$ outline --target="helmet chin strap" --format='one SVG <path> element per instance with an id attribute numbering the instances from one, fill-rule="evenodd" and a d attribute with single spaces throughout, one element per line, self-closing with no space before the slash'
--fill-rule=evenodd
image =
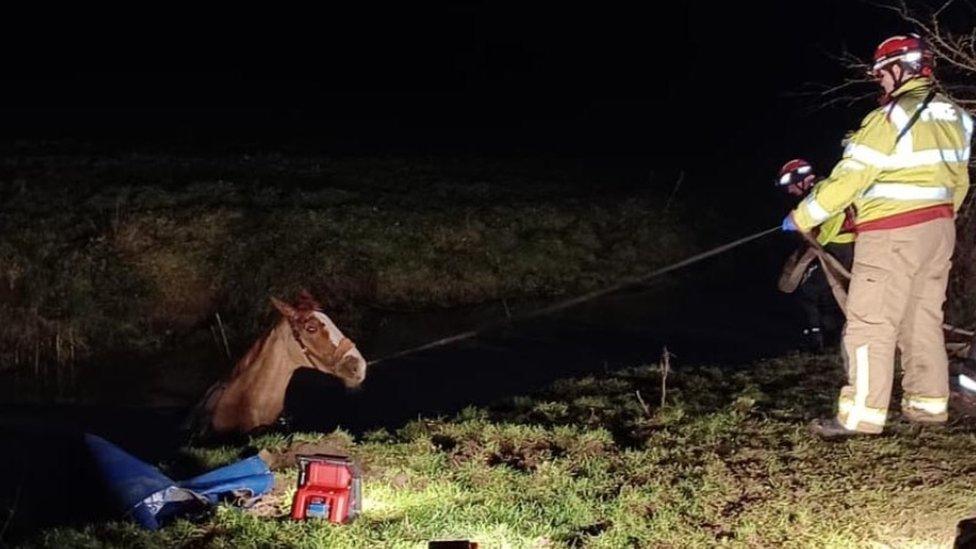
<path id="1" fill-rule="evenodd" d="M 893 63 L 878 70 L 884 72 L 890 75 L 893 83 L 893 87 L 891 92 L 883 91 L 878 102 L 882 105 L 885 105 L 891 101 L 891 95 L 909 81 L 916 78 L 924 77 L 925 75 L 921 72 L 910 71 L 903 66 L 897 63 Z M 897 64 L 901 70 L 901 75 L 897 80 L 892 69 Z"/>

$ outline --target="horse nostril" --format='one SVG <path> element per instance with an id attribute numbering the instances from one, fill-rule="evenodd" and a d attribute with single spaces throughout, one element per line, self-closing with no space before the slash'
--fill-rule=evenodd
<path id="1" fill-rule="evenodd" d="M 345 375 L 343 377 L 346 382 L 346 385 L 351 388 L 359 386 L 364 380 L 366 375 L 366 363 L 362 360 L 353 360 L 347 361 L 342 365 L 342 370 Z"/>

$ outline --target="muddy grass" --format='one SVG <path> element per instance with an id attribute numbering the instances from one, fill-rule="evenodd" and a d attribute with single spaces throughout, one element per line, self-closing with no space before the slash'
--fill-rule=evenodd
<path id="1" fill-rule="evenodd" d="M 976 507 L 976 466 L 972 458 L 976 424 L 961 418 L 944 428 L 922 428 L 903 422 L 894 411 L 885 436 L 828 443 L 811 437 L 805 427 L 811 418 L 830 413 L 841 373 L 838 359 L 797 355 L 758 363 L 737 371 L 678 365 L 669 377 L 665 407 L 659 407 L 660 373 L 656 366 L 643 366 L 603 376 L 562 381 L 541 394 L 511 400 L 488 409 L 467 409 L 456 417 L 419 419 L 394 432 L 376 431 L 354 441 L 347 434 L 271 436 L 250 440 L 250 448 L 267 448 L 279 470 L 279 488 L 259 514 L 223 506 L 205 523 L 179 522 L 153 535 L 120 523 L 94 525 L 84 530 L 50 530 L 32 541 L 37 546 L 202 546 L 423 547 L 428 539 L 469 538 L 491 547 L 708 547 L 716 545 L 834 547 L 951 545 L 957 523 Z M 284 468 L 296 452 L 337 448 L 349 453 L 365 468 L 364 513 L 353 525 L 295 524 L 285 519 L 295 480 L 293 469 Z M 236 459 L 242 447 L 187 448 L 209 466 Z M 635 396 L 641 390 L 646 407 Z"/>

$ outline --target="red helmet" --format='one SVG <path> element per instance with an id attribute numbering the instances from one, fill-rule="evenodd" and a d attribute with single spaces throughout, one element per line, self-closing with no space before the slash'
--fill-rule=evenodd
<path id="1" fill-rule="evenodd" d="M 810 163 L 803 159 L 793 159 L 784 164 L 780 170 L 775 183 L 777 187 L 785 190 L 792 185 L 796 185 L 805 191 L 812 179 L 807 180 L 814 177 L 813 169 Z"/>
<path id="2" fill-rule="evenodd" d="M 874 53 L 871 73 L 875 75 L 878 71 L 896 63 L 901 64 L 902 68 L 910 71 L 914 74 L 928 77 L 932 76 L 935 63 L 934 54 L 922 38 L 915 34 L 910 34 L 906 36 L 901 35 L 888 38 L 879 45 Z"/>

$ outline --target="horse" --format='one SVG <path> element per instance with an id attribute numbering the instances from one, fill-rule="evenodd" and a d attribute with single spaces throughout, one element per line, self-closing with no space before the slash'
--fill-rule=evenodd
<path id="1" fill-rule="evenodd" d="M 299 368 L 308 367 L 336 376 L 349 388 L 357 388 L 365 379 L 367 363 L 352 341 L 343 334 L 309 293 L 303 292 L 295 306 L 273 297 L 269 299 L 281 316 L 270 331 L 256 341 L 236 364 L 229 377 L 212 385 L 190 419 L 196 424 L 197 434 L 210 435 L 242 434 L 271 426 L 283 412 L 286 390 L 294 372 Z"/>

